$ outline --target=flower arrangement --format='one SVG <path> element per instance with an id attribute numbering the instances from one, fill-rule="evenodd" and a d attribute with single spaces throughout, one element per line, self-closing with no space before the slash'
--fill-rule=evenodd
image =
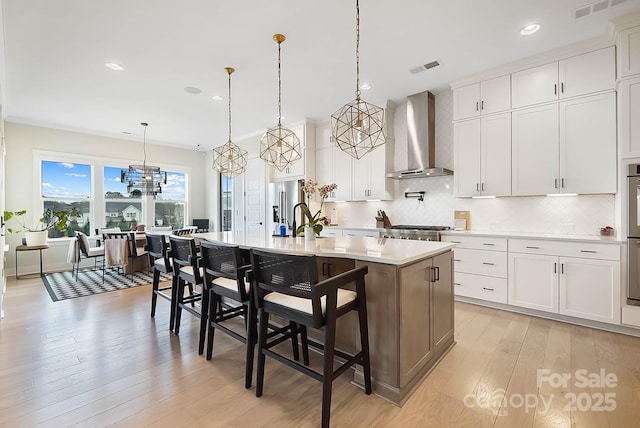
<path id="1" fill-rule="evenodd" d="M 338 188 L 335 183 L 318 186 L 318 183 L 310 179 L 305 181 L 305 183 L 302 187 L 302 191 L 306 197 L 307 201 L 306 205 L 301 205 L 301 209 L 308 222 L 302 224 L 296 229 L 296 233 L 301 233 L 305 227 L 312 227 L 316 235 L 319 235 L 323 229 L 323 226 L 329 224 L 327 217 L 322 215 L 322 211 L 324 202 L 331 192 Z M 317 191 L 321 198 L 320 205 L 320 209 L 314 214 L 312 214 L 309 208 L 309 201 L 314 198 L 316 191 Z"/>

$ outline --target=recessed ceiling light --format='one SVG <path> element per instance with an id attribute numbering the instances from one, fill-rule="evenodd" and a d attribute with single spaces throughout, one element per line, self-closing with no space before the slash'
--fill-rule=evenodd
<path id="1" fill-rule="evenodd" d="M 119 71 L 125 70 L 124 69 L 124 67 L 119 64 L 112 62 L 106 62 L 105 65 L 108 68 L 112 70 Z"/>
<path id="2" fill-rule="evenodd" d="M 534 23 L 532 24 L 527 25 L 520 30 L 520 34 L 524 36 L 533 34 L 537 32 L 540 28 L 540 24 Z"/>
<path id="3" fill-rule="evenodd" d="M 362 90 L 369 90 L 373 87 L 369 84 L 365 83 L 360 86 L 361 91 Z"/>
<path id="4" fill-rule="evenodd" d="M 200 89 L 196 87 L 186 87 L 185 86 L 184 91 L 190 94 L 199 94 L 202 92 L 201 89 Z"/>
<path id="5" fill-rule="evenodd" d="M 218 95 L 214 95 L 213 97 L 212 95 L 212 99 L 216 101 L 222 101 L 223 99 L 224 98 Z"/>

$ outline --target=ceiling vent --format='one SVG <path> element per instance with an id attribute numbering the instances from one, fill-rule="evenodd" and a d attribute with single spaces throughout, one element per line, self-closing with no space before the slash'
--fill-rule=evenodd
<path id="1" fill-rule="evenodd" d="M 409 71 L 413 74 L 416 74 L 427 70 L 436 67 L 440 65 L 441 64 L 437 61 L 434 61 L 427 63 L 414 68 Z"/>
<path id="2" fill-rule="evenodd" d="M 628 0 L 601 0 L 583 6 L 575 10 L 573 14 L 574 19 L 582 18 L 591 14 L 599 12 L 626 2 Z"/>

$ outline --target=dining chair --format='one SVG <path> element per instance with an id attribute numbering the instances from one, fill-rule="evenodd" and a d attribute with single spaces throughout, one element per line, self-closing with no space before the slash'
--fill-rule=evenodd
<path id="1" fill-rule="evenodd" d="M 135 261 L 141 258 L 147 262 L 146 265 L 147 270 L 149 273 L 150 266 L 148 262 L 147 251 L 143 248 L 137 247 L 137 239 L 136 232 L 108 232 L 103 234 L 105 250 L 108 254 L 110 250 L 107 240 L 112 239 L 123 240 L 127 243 L 124 244 L 126 251 L 127 264 L 129 264 L 130 273 L 132 280 L 134 275 L 134 265 Z M 120 259 L 113 262 L 114 265 L 122 265 L 126 275 L 125 263 L 121 263 Z M 110 258 L 109 253 L 106 258 Z M 116 252 L 120 254 L 120 251 Z"/>
<path id="2" fill-rule="evenodd" d="M 105 266 L 104 253 L 104 247 L 91 247 L 87 236 L 82 232 L 76 231 L 75 233 L 77 241 L 78 249 L 75 267 L 76 282 L 78 280 L 79 266 L 83 258 L 86 259 L 94 258 L 94 269 L 97 269 L 97 262 L 99 258 L 102 258 L 102 268 L 103 282 L 104 280 L 104 270 Z"/>
<path id="3" fill-rule="evenodd" d="M 203 270 L 199 265 L 199 260 L 197 256 L 197 250 L 195 239 L 188 237 L 169 235 L 173 273 L 175 277 L 173 284 L 172 296 L 176 296 L 173 301 L 175 317 L 174 327 L 173 331 L 177 335 L 179 334 L 182 311 L 183 309 L 198 318 L 202 318 L 202 312 L 206 308 L 196 306 L 196 302 L 201 302 L 203 296 L 203 292 L 196 292 L 196 287 L 203 287 Z M 201 324 L 199 342 L 199 355 L 203 352 L 206 329 L 203 329 Z M 184 292 L 184 287 L 189 287 L 190 291 L 190 296 L 185 297 Z"/>
<path id="4" fill-rule="evenodd" d="M 365 276 L 369 270 L 367 266 L 356 268 L 322 281 L 318 281 L 317 261 L 315 255 L 292 255 L 251 249 L 253 291 L 258 309 L 258 351 L 256 396 L 260 397 L 263 393 L 266 355 L 322 382 L 322 426 L 329 428 L 332 388 L 333 380 L 356 363 L 363 366 L 365 392 L 368 396 L 372 392 L 365 286 Z M 308 340 L 309 345 L 323 350 L 323 368 L 321 373 L 316 371 L 289 358 L 272 348 L 283 340 L 269 340 L 267 329 L 270 315 L 275 315 L 303 326 L 322 330 L 324 334 L 323 344 Z M 352 311 L 357 312 L 361 346 L 361 350 L 354 355 L 335 349 L 336 320 Z M 334 357 L 338 357 L 341 361 L 338 368 L 334 370 Z M 355 282 L 355 291 L 342 288 Z"/>
<path id="5" fill-rule="evenodd" d="M 171 295 L 174 288 L 174 283 L 177 277 L 173 273 L 173 265 L 171 260 L 169 243 L 165 234 L 146 233 L 147 247 L 147 252 L 149 259 L 149 265 L 152 266 L 153 274 L 152 288 L 151 317 L 155 317 L 156 305 L 158 296 L 162 297 L 170 302 L 170 314 L 169 329 L 173 331 L 175 319 L 175 309 L 173 303 L 175 297 Z M 170 285 L 160 286 L 160 273 L 172 274 L 172 281 Z"/>

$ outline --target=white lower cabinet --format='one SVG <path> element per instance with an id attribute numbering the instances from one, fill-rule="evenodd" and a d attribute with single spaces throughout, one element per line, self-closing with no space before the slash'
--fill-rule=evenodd
<path id="1" fill-rule="evenodd" d="M 442 240 L 458 244 L 454 249 L 454 291 L 455 295 L 507 304 L 507 239 L 472 237 L 442 236 Z"/>
<path id="2" fill-rule="evenodd" d="M 598 244 L 565 243 L 548 241 L 524 240 L 510 240 L 508 287 L 508 303 L 512 305 L 602 322 L 616 324 L 620 324 L 620 297 L 621 293 L 620 266 L 620 248 L 615 246 Z"/>

